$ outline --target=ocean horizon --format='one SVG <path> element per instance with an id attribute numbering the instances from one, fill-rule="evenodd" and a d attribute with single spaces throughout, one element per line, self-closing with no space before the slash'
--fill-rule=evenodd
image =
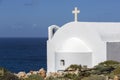
<path id="1" fill-rule="evenodd" d="M 47 65 L 46 58 L 47 58 L 46 55 L 46 44 L 47 38 L 0 38 L 0 67 L 3 67 L 7 69 L 12 72 L 16 73 L 22 71 L 28 72 L 32 70 L 39 70 L 40 68 L 44 68 L 46 70 Z"/>

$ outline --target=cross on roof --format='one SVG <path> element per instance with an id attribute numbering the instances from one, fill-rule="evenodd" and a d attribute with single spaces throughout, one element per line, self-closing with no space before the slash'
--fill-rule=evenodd
<path id="1" fill-rule="evenodd" d="M 75 8 L 72 12 L 74 15 L 75 22 L 79 21 L 78 20 L 77 17 L 78 19 L 78 13 L 80 13 L 80 12 L 77 8 L 76 6 Z"/>

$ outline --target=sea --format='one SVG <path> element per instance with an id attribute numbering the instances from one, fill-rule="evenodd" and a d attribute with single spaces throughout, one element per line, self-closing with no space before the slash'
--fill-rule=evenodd
<path id="1" fill-rule="evenodd" d="M 25 71 L 26 72 L 39 70 L 40 68 L 44 68 L 46 71 L 47 64 L 46 57 L 47 59 L 46 54 L 46 44 L 47 38 L 0 38 L 0 67 L 3 67 L 12 72 L 17 73 L 21 71 Z"/>

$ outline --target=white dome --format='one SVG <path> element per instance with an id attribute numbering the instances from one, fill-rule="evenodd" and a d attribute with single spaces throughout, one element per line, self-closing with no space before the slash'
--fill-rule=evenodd
<path id="1" fill-rule="evenodd" d="M 76 38 L 71 38 L 67 40 L 63 43 L 62 48 L 61 47 L 60 51 L 67 52 L 91 52 L 91 51 L 85 43 L 78 38 L 74 37 Z"/>
<path id="2" fill-rule="evenodd" d="M 86 24 L 82 22 L 72 22 L 68 23 L 64 25 L 59 29 L 58 30 L 54 35 L 52 39 L 51 38 L 51 42 L 55 47 L 55 49 L 58 53 L 58 51 L 62 52 L 66 51 L 64 52 L 89 52 L 93 51 L 96 45 L 103 44 L 102 42 L 101 44 L 101 39 L 99 35 L 94 28 L 90 27 L 91 26 L 86 26 Z"/>

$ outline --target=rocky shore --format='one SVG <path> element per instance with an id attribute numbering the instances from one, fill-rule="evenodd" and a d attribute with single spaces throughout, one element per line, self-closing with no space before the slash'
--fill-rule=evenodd
<path id="1" fill-rule="evenodd" d="M 46 70 L 45 72 L 44 68 L 39 69 L 41 70 L 35 71 L 31 71 L 27 73 L 25 72 L 20 72 L 16 74 L 15 72 L 14 75 L 15 75 L 19 78 L 25 79 L 26 78 L 27 78 L 32 75 L 39 75 L 44 78 L 46 77 Z"/>
<path id="2" fill-rule="evenodd" d="M 68 68 L 63 71 L 54 72 L 46 73 L 46 71 L 42 68 L 37 71 L 31 71 L 27 73 L 25 72 L 21 72 L 23 71 L 16 73 L 12 73 L 9 71 L 2 69 L 1 68 L 0 75 L 0 80 L 120 80 L 120 62 L 112 61 L 107 61 L 100 63 L 92 68 L 88 68 L 85 66 L 78 65 L 74 64 L 69 66 Z"/>

